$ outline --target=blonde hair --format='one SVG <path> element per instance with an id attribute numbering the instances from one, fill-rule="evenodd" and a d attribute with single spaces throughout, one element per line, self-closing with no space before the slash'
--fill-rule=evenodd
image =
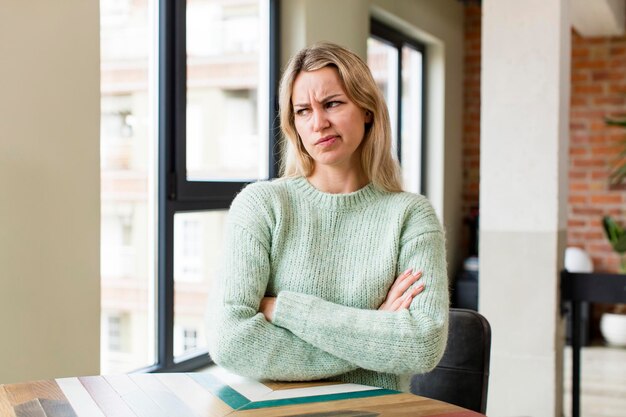
<path id="1" fill-rule="evenodd" d="M 294 82 L 298 74 L 303 71 L 314 71 L 329 66 L 336 68 L 348 98 L 361 108 L 371 113 L 372 120 L 366 127 L 365 135 L 361 144 L 361 165 L 369 180 L 378 188 L 392 192 L 402 191 L 402 185 L 399 164 L 393 156 L 391 148 L 391 131 L 389 117 L 385 101 L 367 65 L 354 53 L 336 44 L 324 42 L 315 44 L 302 50 L 292 57 L 281 79 L 279 92 L 280 122 L 283 135 L 282 143 L 283 153 L 281 172 L 282 177 L 308 176 L 313 172 L 314 161 L 305 149 L 295 127 L 293 105 L 291 100 Z"/>

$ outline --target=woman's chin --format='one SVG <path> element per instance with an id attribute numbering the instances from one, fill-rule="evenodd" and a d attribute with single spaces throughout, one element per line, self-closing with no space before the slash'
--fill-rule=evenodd
<path id="1" fill-rule="evenodd" d="M 350 168 L 349 158 L 345 158 L 328 156 L 324 156 L 315 160 L 317 168 L 327 169 Z"/>

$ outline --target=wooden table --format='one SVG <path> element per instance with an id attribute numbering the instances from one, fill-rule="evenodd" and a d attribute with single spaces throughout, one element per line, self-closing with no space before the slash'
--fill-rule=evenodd
<path id="1" fill-rule="evenodd" d="M 337 383 L 291 383 L 259 382 L 232 375 L 218 368 L 209 372 L 168 374 L 135 374 L 107 376 L 74 377 L 12 384 L 0 385 L 0 417 L 171 417 L 280 416 L 320 417 L 335 416 L 366 417 L 382 416 L 485 417 L 478 413 L 442 402 L 405 393 L 361 385 Z"/>

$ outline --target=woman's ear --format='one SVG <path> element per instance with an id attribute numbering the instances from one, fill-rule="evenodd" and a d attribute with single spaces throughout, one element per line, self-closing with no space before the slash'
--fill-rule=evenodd
<path id="1" fill-rule="evenodd" d="M 372 123 L 373 119 L 373 115 L 371 111 L 367 110 L 365 112 L 365 123 L 368 124 Z"/>

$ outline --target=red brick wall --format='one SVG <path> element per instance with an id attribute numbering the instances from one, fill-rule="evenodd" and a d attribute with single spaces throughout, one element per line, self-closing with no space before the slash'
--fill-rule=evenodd
<path id="1" fill-rule="evenodd" d="M 611 161 L 623 146 L 620 142 L 626 141 L 626 130 L 619 128 L 606 126 L 605 117 L 626 112 L 626 36 L 586 38 L 572 33 L 572 46 L 570 132 L 570 181 L 568 217 L 568 246 L 576 246 L 585 249 L 592 257 L 596 271 L 616 272 L 619 267 L 619 258 L 612 250 L 603 233 L 601 222 L 602 217 L 607 214 L 615 217 L 621 224 L 626 225 L 626 189 L 611 189 L 608 179 Z"/>
<path id="2" fill-rule="evenodd" d="M 620 142 L 626 141 L 626 130 L 614 127 L 607 127 L 604 120 L 606 116 L 618 113 L 626 113 L 626 36 L 589 38 L 585 39 L 572 32 L 571 106 L 570 121 L 570 182 L 568 214 L 567 245 L 581 247 L 591 254 L 596 271 L 616 272 L 618 268 L 619 258 L 612 250 L 603 233 L 601 222 L 602 216 L 606 214 L 614 216 L 622 225 L 626 226 L 626 189 L 611 189 L 608 180 L 610 161 L 620 148 Z M 465 51 L 463 167 L 463 216 L 467 219 L 473 207 L 478 207 L 480 130 L 480 55 L 481 11 L 480 6 L 471 4 L 465 7 Z"/>
<path id="3" fill-rule="evenodd" d="M 464 79 L 464 104 L 463 127 L 463 194 L 462 199 L 463 203 L 462 212 L 467 226 L 464 231 L 462 241 L 463 249 L 461 253 L 463 257 L 468 255 L 470 243 L 469 225 L 468 220 L 474 215 L 479 203 L 479 178 L 480 156 L 480 88 L 481 40 L 481 7 L 476 4 L 468 4 L 465 8 L 465 23 L 464 32 L 465 36 Z"/>

